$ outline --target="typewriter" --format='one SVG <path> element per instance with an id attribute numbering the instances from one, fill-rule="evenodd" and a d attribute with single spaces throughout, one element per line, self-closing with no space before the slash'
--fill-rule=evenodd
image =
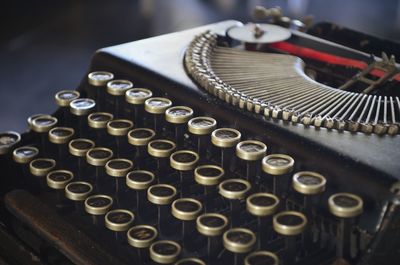
<path id="1" fill-rule="evenodd" d="M 55 94 L 54 114 L 35 114 L 28 118 L 28 129 L 25 133 L 3 132 L 0 136 L 0 165 L 2 170 L 0 243 L 1 264 L 193 264 L 373 265 L 398 264 L 400 260 L 400 201 L 399 68 L 393 56 L 379 53 L 395 54 L 400 50 L 398 44 L 327 23 L 311 26 L 282 16 L 278 9 L 259 9 L 255 12 L 270 23 L 246 24 L 231 20 L 102 49 L 95 53 L 88 70 L 76 90 L 63 90 Z"/>

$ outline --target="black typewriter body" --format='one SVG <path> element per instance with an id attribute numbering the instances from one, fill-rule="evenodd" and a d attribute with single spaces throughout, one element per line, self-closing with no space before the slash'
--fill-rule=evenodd
<path id="1" fill-rule="evenodd" d="M 355 133 L 319 128 L 264 117 L 230 105 L 202 90 L 188 74 L 183 62 L 186 49 L 195 36 L 206 31 L 221 32 L 240 23 L 236 21 L 224 21 L 202 27 L 102 49 L 93 56 L 88 72 L 105 71 L 113 73 L 115 80 L 130 80 L 135 88 L 146 88 L 152 91 L 154 97 L 170 98 L 173 106 L 188 106 L 194 110 L 193 117 L 202 116 L 213 117 L 217 122 L 217 128 L 233 128 L 241 132 L 241 141 L 249 139 L 264 142 L 267 146 L 267 154 L 287 154 L 294 158 L 295 164 L 290 176 L 299 171 L 315 171 L 326 177 L 326 190 L 312 200 L 308 223 L 314 237 L 312 244 L 304 247 L 308 238 L 302 234 L 293 237 L 275 233 L 268 238 L 261 249 L 254 245 L 250 250 L 238 253 L 224 249 L 221 234 L 217 253 L 209 260 L 208 239 L 193 228 L 178 257 L 167 264 L 186 258 L 197 258 L 208 264 L 244 264 L 245 255 L 258 250 L 270 251 L 276 254 L 284 265 L 295 264 L 341 264 L 374 265 L 397 264 L 400 260 L 399 246 L 400 242 L 400 183 L 400 136 Z M 58 193 L 46 187 L 39 188 L 21 179 L 22 165 L 12 162 L 12 152 L 0 158 L 4 181 L 2 185 L 2 208 L 0 233 L 3 252 L 8 253 L 6 261 L 12 264 L 118 264 L 159 264 L 148 256 L 148 250 L 133 247 L 126 242 L 126 232 L 113 232 L 104 227 L 104 217 L 99 215 L 97 220 L 83 210 L 79 212 L 73 204 L 65 208 L 57 206 Z M 341 247 L 343 238 L 337 235 L 342 220 L 328 211 L 328 200 L 331 195 L 341 192 L 356 194 L 363 199 L 363 211 L 350 226 L 343 225 L 351 235 L 348 247 L 351 258 L 338 258 L 337 249 Z M 136 201 L 139 195 L 122 185 L 116 193 L 114 180 L 104 180 L 100 193 L 95 185 L 92 194 L 106 194 L 114 198 L 113 209 L 123 208 L 131 211 L 135 216 L 132 226 L 145 224 L 157 227 L 159 209 L 147 201 L 144 217 L 137 214 Z M 179 170 L 170 169 L 169 165 L 155 172 L 160 162 L 147 154 L 145 159 L 136 164 L 133 147 L 128 145 L 127 150 L 121 157 L 133 161 L 133 169 L 148 170 L 156 174 L 165 174 L 165 183 L 175 186 L 178 190 L 177 199 L 182 191 L 179 182 Z M 363 55 L 353 54 L 351 49 L 298 32 L 291 37 L 294 43 L 306 43 L 310 46 L 321 46 L 338 54 L 349 54 L 353 57 L 365 59 Z M 78 123 L 71 114 L 65 115 L 65 108 L 60 108 L 52 115 L 58 119 L 57 126 L 73 127 L 77 138 L 97 139 L 94 130 L 80 132 Z M 295 192 L 292 187 L 281 183 L 286 190 L 277 213 L 287 210 L 304 212 L 303 196 Z M 75 173 L 78 169 L 76 157 L 64 154 L 62 163 L 58 163 L 56 145 L 48 144 L 48 154 L 39 153 L 39 157 L 54 158 L 57 162 L 55 169 L 66 169 Z M 246 211 L 246 200 L 242 197 L 239 201 L 239 220 L 235 226 L 247 228 L 258 236 L 257 219 Z M 171 240 L 182 245 L 182 222 L 169 215 L 170 233 L 159 234 L 157 240 Z M 133 113 L 132 106 L 126 103 L 116 103 L 110 95 L 103 101 L 119 111 L 113 118 L 131 119 Z M 198 164 L 219 165 L 221 150 L 209 143 Z M 227 170 L 224 179 L 246 179 L 246 162 L 236 158 L 233 171 Z M 219 198 L 217 191 L 212 211 L 231 217 L 232 205 L 229 200 Z M 14 148 L 24 146 L 40 146 L 42 142 L 35 132 L 30 131 L 21 135 L 21 139 Z M 197 150 L 198 138 L 187 131 L 184 138 L 175 150 Z M 161 129 L 154 139 L 174 140 L 174 126 L 164 121 Z M 183 196 L 197 199 L 205 205 L 202 186 L 194 182 L 189 185 L 189 194 Z M 271 191 L 268 187 L 271 182 L 261 183 L 258 178 L 251 180 L 252 189 L 248 194 Z M 93 93 L 85 75 L 77 90 L 82 98 L 91 97 Z M 115 144 L 113 137 L 106 137 L 94 146 L 108 147 L 113 150 L 123 147 Z M 155 122 L 151 115 L 141 112 L 141 127 L 153 127 Z M 87 165 L 82 181 L 93 182 L 94 168 Z M 262 179 L 263 173 L 259 167 L 257 175 Z M 267 230 L 273 230 L 272 223 L 267 223 Z M 245 263 L 247 264 L 279 264 L 272 263 Z M 102 178 L 112 178 L 103 173 Z"/>

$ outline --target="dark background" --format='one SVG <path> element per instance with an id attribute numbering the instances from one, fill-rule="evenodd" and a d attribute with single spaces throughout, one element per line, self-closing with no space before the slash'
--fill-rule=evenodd
<path id="1" fill-rule="evenodd" d="M 53 97 L 58 90 L 76 88 L 87 69 L 91 56 L 96 49 L 148 37 L 189 28 L 226 19 L 236 19 L 246 22 L 250 20 L 252 9 L 257 5 L 272 7 L 278 5 L 282 7 L 284 14 L 294 18 L 301 18 L 312 13 L 317 21 L 328 21 L 378 36 L 394 40 L 400 40 L 400 0 L 337 0 L 333 1 L 321 0 L 253 1 L 235 0 L 121 0 L 117 1 L 107 0 L 89 0 L 85 1 L 71 0 L 15 0 L 1 2 L 0 15 L 0 131 L 9 130 L 24 131 L 26 127 L 26 118 L 35 113 L 52 113 L 56 108 Z"/>

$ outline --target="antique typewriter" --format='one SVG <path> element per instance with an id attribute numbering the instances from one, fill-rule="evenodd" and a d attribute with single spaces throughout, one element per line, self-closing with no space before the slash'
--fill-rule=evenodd
<path id="1" fill-rule="evenodd" d="M 382 51 L 395 55 L 399 50 L 398 44 L 327 23 L 311 25 L 282 16 L 280 10 L 258 8 L 255 14 L 270 23 L 244 24 L 237 21 L 226 21 L 184 31 L 102 49 L 95 53 L 87 73 L 76 90 L 62 90 L 55 95 L 55 111 L 52 115 L 38 114 L 28 118 L 29 130 L 23 133 L 3 132 L 0 136 L 1 195 L 0 264 L 241 264 L 325 265 L 342 264 L 373 265 L 398 264 L 400 260 L 400 156 L 399 119 L 400 115 L 399 68 L 393 56 L 381 55 Z"/>

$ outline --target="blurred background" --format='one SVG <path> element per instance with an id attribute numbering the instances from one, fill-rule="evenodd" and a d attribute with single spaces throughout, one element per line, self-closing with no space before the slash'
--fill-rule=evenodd
<path id="1" fill-rule="evenodd" d="M 262 5 L 267 7 L 280 6 L 284 14 L 293 18 L 301 18 L 310 14 L 314 15 L 314 22 L 328 21 L 360 31 L 388 39 L 400 41 L 400 0 L 283 0 L 279 1 L 267 0 L 166 0 L 81 0 L 39 0 L 35 1 L 23 0 L 6 0 L 1 6 L 0 50 L 0 131 L 11 130 L 21 132 L 26 129 L 26 117 L 36 113 L 52 113 L 55 109 L 54 94 L 61 89 L 75 89 L 85 74 L 93 52 L 100 48 L 185 29 L 227 19 L 235 19 L 245 22 L 250 21 L 253 8 L 257 5 Z"/>

